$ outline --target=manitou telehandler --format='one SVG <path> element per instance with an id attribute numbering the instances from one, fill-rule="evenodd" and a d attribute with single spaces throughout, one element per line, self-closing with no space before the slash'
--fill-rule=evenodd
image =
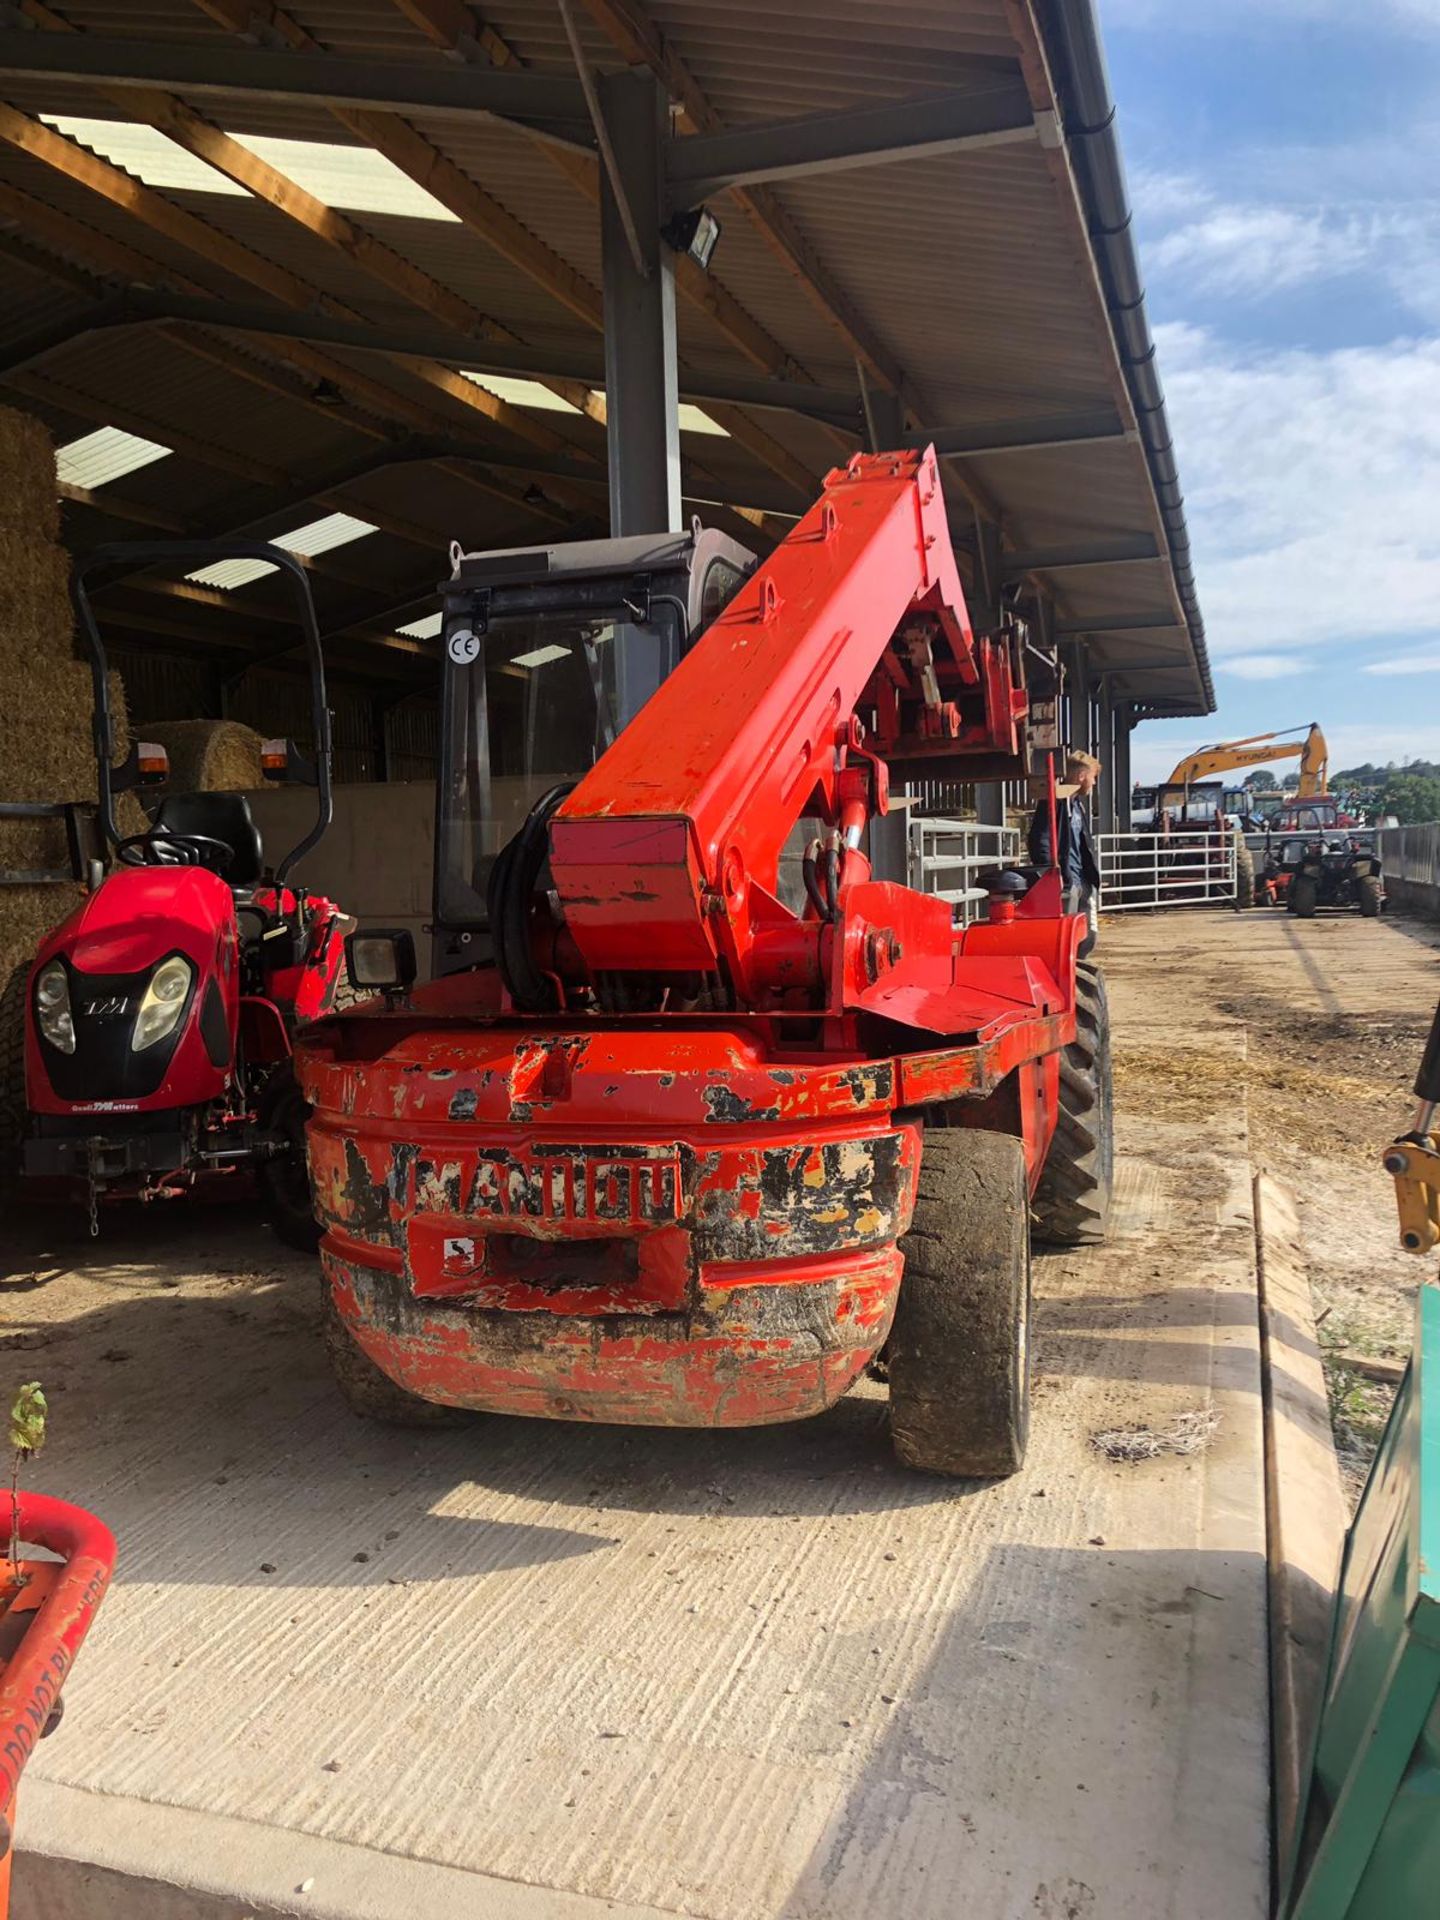
<path id="1" fill-rule="evenodd" d="M 949 904 L 871 875 L 866 831 L 887 810 L 888 762 L 991 780 L 1027 773 L 1022 649 L 1015 630 L 975 637 L 966 613 L 933 452 L 854 457 L 764 566 L 713 531 L 455 558 L 443 595 L 445 673 L 436 911 L 442 976 L 417 989 L 409 936 L 357 932 L 348 945 L 352 981 L 385 999 L 311 1027 L 297 1041 L 335 1371 L 357 1411 L 424 1424 L 466 1409 L 650 1425 L 740 1426 L 792 1420 L 830 1407 L 873 1362 L 888 1378 L 893 1442 L 906 1464 L 949 1475 L 1003 1476 L 1022 1462 L 1029 1414 L 1030 1229 L 1065 1245 L 1103 1234 L 1113 1154 L 1106 1000 L 1099 970 L 1076 964 L 1087 921 L 1056 872 L 992 871 L 988 920 L 957 928 Z"/>
<path id="2" fill-rule="evenodd" d="M 271 1226 L 287 1244 L 312 1251 L 319 1239 L 306 1185 L 303 1105 L 289 1063 L 296 1026 L 330 1008 L 342 978 L 344 917 L 332 901 L 299 887 L 290 876 L 331 824 L 330 725 L 320 641 L 307 578 L 293 555 L 267 544 L 179 542 L 117 544 L 95 550 L 77 570 L 73 590 L 78 630 L 92 664 L 100 825 L 116 864 L 75 911 L 45 937 L 30 968 L 19 1032 L 0 1036 L 3 1067 L 17 1042 L 23 1049 L 27 1110 L 21 1160 L 24 1178 L 83 1190 L 92 1234 L 107 1198 L 172 1198 L 200 1184 L 231 1194 L 239 1177 L 253 1179 Z M 160 564 L 194 567 L 238 558 L 285 572 L 297 590 L 309 675 L 316 752 L 308 758 L 287 741 L 266 742 L 266 777 L 301 781 L 316 788 L 316 822 L 272 868 L 244 793 L 167 791 L 144 830 L 122 833 L 115 796 L 165 774 L 164 754 L 137 743 L 118 767 L 105 649 L 90 604 L 87 582 Z"/>

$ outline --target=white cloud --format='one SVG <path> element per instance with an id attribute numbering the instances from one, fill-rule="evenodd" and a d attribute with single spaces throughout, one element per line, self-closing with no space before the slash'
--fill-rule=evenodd
<path id="1" fill-rule="evenodd" d="M 1162 306 L 1182 309 L 1194 297 L 1258 302 L 1300 287 L 1361 275 L 1427 323 L 1440 322 L 1440 200 L 1424 189 L 1436 171 L 1429 164 L 1429 127 L 1407 143 L 1387 142 L 1383 148 L 1276 148 L 1244 153 L 1229 168 L 1221 167 L 1214 186 L 1186 173 L 1142 169 L 1133 180 L 1132 201 L 1143 229 L 1142 258 Z M 1226 173 L 1236 173 L 1243 183 L 1239 192 L 1229 191 Z"/>
<path id="2" fill-rule="evenodd" d="M 1277 654 L 1248 654 L 1221 659 L 1217 663 L 1222 670 L 1245 680 L 1263 681 L 1294 676 L 1304 670 L 1304 662 L 1293 655 Z"/>
<path id="3" fill-rule="evenodd" d="M 1440 672 L 1440 652 L 1426 652 L 1367 663 L 1362 670 L 1367 674 L 1378 676 L 1399 676 Z"/>
<path id="4" fill-rule="evenodd" d="M 1440 339 L 1400 339 L 1381 348 L 1263 351 L 1222 342 L 1204 329 L 1174 323 L 1157 329 L 1159 353 L 1178 450 L 1209 643 L 1218 665 L 1230 658 L 1295 654 L 1383 634 L 1395 640 L 1432 640 L 1440 628 Z"/>
<path id="5" fill-rule="evenodd" d="M 1276 205 L 1217 204 L 1211 202 L 1201 217 L 1174 228 L 1144 249 L 1147 262 L 1191 291 L 1213 296 L 1267 295 L 1299 285 L 1339 277 L 1359 270 L 1372 261 L 1383 239 L 1386 220 L 1380 213 L 1307 211 Z"/>

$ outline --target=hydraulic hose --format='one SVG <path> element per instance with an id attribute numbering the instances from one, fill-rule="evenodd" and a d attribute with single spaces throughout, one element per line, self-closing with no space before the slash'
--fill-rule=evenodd
<path id="1" fill-rule="evenodd" d="M 517 1009 L 538 1013 L 559 1011 L 554 983 L 536 964 L 531 943 L 531 903 L 548 855 L 548 827 L 553 814 L 575 787 L 573 782 L 553 786 L 534 803 L 522 826 L 497 857 L 487 885 L 488 916 L 497 967 Z"/>

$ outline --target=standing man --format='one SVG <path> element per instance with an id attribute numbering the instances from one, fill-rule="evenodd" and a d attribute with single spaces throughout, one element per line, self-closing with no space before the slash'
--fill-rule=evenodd
<path id="1" fill-rule="evenodd" d="M 1072 751 L 1066 757 L 1063 782 L 1057 793 L 1056 820 L 1059 843 L 1054 862 L 1059 868 L 1064 888 L 1076 888 L 1090 927 L 1079 949 L 1083 958 L 1094 946 L 1097 930 L 1097 894 L 1101 875 L 1090 829 L 1088 798 L 1098 779 L 1102 763 L 1088 752 Z M 1033 817 L 1028 838 L 1028 848 L 1032 864 L 1045 871 L 1051 864 L 1049 801 L 1041 799 Z"/>

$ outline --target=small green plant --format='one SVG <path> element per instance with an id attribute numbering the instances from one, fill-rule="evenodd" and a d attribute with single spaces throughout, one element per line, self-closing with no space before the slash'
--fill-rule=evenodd
<path id="1" fill-rule="evenodd" d="M 11 1519 L 9 1556 L 12 1566 L 18 1565 L 20 1537 L 19 1508 L 19 1478 L 22 1464 L 42 1449 L 46 1436 L 47 1400 L 40 1383 L 33 1381 L 20 1386 L 9 1413 L 9 1441 L 13 1454 L 11 1485 Z"/>

